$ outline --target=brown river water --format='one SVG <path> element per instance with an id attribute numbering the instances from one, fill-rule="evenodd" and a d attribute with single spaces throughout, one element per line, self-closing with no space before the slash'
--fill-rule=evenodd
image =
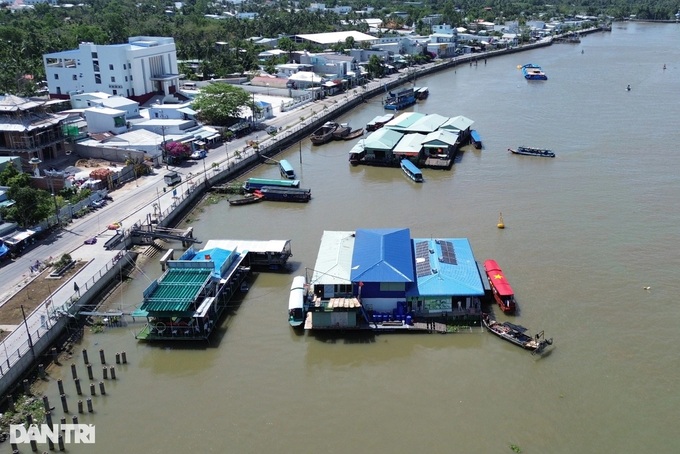
<path id="1" fill-rule="evenodd" d="M 680 24 L 615 24 L 612 32 L 589 35 L 579 44 L 564 44 L 495 58 L 416 80 L 430 89 L 430 97 L 412 110 L 473 119 L 485 145 L 483 150 L 465 149 L 451 171 L 424 169 L 425 183 L 416 186 L 398 169 L 348 166 L 349 142 L 336 142 L 314 148 L 307 140 L 277 156 L 289 160 L 314 197 L 309 204 L 264 203 L 232 208 L 224 200 L 190 215 L 198 239 L 292 239 L 291 274 L 259 274 L 241 304 L 227 317 L 209 345 L 145 344 L 134 339 L 139 323 L 86 336 L 82 344 L 94 359 L 102 347 L 111 361 L 115 352 L 126 351 L 130 364 L 117 367 L 117 381 L 107 380 L 107 395 L 94 397 L 95 414 L 81 415 L 80 421 L 96 424 L 96 445 L 69 445 L 71 453 L 281 452 L 368 453 L 507 453 L 513 445 L 525 453 L 675 453 L 680 449 L 677 425 L 680 394 L 674 387 L 680 375 L 678 355 L 680 308 L 673 296 L 680 267 L 680 176 L 680 128 Z M 479 329 L 452 335 L 319 336 L 294 333 L 287 324 L 288 291 L 293 276 L 313 267 L 323 231 L 408 226 L 413 237 L 468 237 L 477 260 L 497 259 L 515 290 L 520 310 L 514 321 L 555 339 L 553 350 L 539 359 Z M 161 273 L 156 258 L 134 274 L 112 305 L 128 311 L 140 304 L 142 290 Z M 55 379 L 63 375 L 72 410 L 77 398 L 68 366 L 53 369 L 45 390 L 61 415 Z M 358 128 L 383 111 L 379 100 L 375 99 L 341 119 Z M 506 149 L 519 145 L 553 148 L 556 159 L 513 156 Z M 541 64 L 550 79 L 546 82 L 525 82 L 516 66 L 527 63 Z M 264 164 L 248 175 L 277 178 L 278 168 Z M 86 376 L 81 356 L 75 356 L 81 377 Z M 495 228 L 501 210 L 507 229 Z"/>

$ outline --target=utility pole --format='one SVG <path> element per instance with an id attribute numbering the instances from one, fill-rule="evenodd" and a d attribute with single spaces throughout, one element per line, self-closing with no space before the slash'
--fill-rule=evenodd
<path id="1" fill-rule="evenodd" d="M 35 353 L 33 344 L 26 318 L 25 314 L 24 307 L 25 306 L 21 305 L 21 310 L 25 327 L 27 332 L 28 338 L 28 343 L 34 358 L 35 358 Z"/>

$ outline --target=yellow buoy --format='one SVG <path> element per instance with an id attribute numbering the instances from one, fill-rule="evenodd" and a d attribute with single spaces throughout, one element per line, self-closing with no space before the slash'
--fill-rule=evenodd
<path id="1" fill-rule="evenodd" d="M 505 227 L 505 225 L 503 220 L 502 211 L 499 215 L 499 220 L 497 226 L 500 229 L 504 229 Z"/>

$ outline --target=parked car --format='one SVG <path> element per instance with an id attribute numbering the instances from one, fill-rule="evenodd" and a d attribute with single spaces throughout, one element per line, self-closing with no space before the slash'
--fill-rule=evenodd
<path id="1" fill-rule="evenodd" d="M 92 237 L 87 239 L 84 241 L 84 244 L 89 245 L 95 244 L 97 242 L 97 238 L 96 237 Z"/>
<path id="2" fill-rule="evenodd" d="M 193 152 L 190 157 L 192 159 L 203 159 L 207 156 L 207 152 L 204 150 L 197 150 Z"/>

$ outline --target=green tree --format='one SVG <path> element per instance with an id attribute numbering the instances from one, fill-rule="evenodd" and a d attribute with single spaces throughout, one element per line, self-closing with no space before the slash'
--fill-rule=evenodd
<path id="1" fill-rule="evenodd" d="M 16 203 L 5 210 L 5 216 L 15 221 L 23 227 L 28 227 L 36 224 L 53 213 L 54 209 L 51 195 L 44 191 L 27 187 L 22 187 L 11 191 L 11 198 Z"/>
<path id="2" fill-rule="evenodd" d="M 214 125 L 227 125 L 235 118 L 239 116 L 240 112 L 243 107 L 251 107 L 252 100 L 250 94 L 241 88 L 225 83 L 213 83 L 203 88 L 194 100 L 193 107 L 199 112 L 199 116 L 201 120 Z"/>

